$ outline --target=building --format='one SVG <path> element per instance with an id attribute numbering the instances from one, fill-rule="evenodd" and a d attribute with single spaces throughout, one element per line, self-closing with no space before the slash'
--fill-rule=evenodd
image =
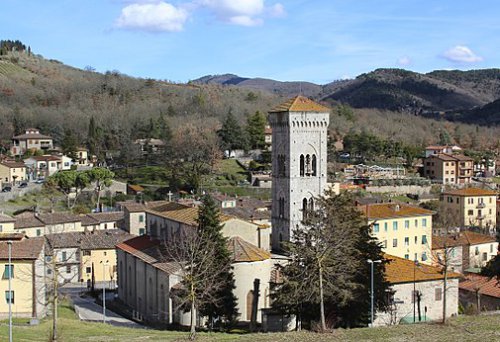
<path id="1" fill-rule="evenodd" d="M 92 232 L 80 233 L 80 280 L 87 284 L 92 281 L 92 267 L 95 282 L 108 282 L 115 285 L 117 277 L 117 258 L 115 246 L 133 237 L 133 236 L 119 229 L 110 229 Z"/>
<path id="2" fill-rule="evenodd" d="M 236 207 L 237 198 L 223 194 L 217 193 L 211 195 L 213 199 L 214 199 L 221 209 L 229 208 L 233 208 Z"/>
<path id="3" fill-rule="evenodd" d="M 0 178 L 3 184 L 8 183 L 14 185 L 23 181 L 27 179 L 26 172 L 26 168 L 24 164 L 19 162 L 5 160 L 5 161 L 0 162 Z"/>
<path id="4" fill-rule="evenodd" d="M 24 164 L 28 170 L 29 179 L 47 178 L 48 177 L 63 169 L 63 161 L 61 157 L 50 155 L 45 155 L 41 156 L 32 156 L 24 160 Z M 70 169 L 70 165 L 69 163 L 66 169 Z M 68 163 L 68 161 L 65 162 Z"/>
<path id="5" fill-rule="evenodd" d="M 449 145 L 430 145 L 432 146 L 427 146 L 425 149 L 425 156 L 426 158 L 432 155 L 443 154 L 449 154 L 458 153 L 463 150 L 458 146 L 454 145 L 451 146 Z"/>
<path id="6" fill-rule="evenodd" d="M 126 231 L 130 234 L 135 236 L 144 235 L 146 232 L 146 209 L 149 207 L 153 207 L 168 203 L 168 201 L 157 201 L 141 203 L 133 201 L 128 201 L 124 202 L 118 202 L 116 206 L 118 210 L 123 211 L 124 215 L 120 228 Z"/>
<path id="7" fill-rule="evenodd" d="M 491 234 L 495 234 L 496 224 L 496 210 L 497 212 L 496 202 L 497 192 L 490 190 L 475 188 L 463 188 L 465 189 L 450 190 L 443 192 L 440 198 L 441 204 L 455 215 L 458 221 L 457 223 L 462 227 L 478 227 L 483 228 Z"/>
<path id="8" fill-rule="evenodd" d="M 0 213 L 0 235 L 3 234 L 10 234 L 15 233 L 14 224 L 15 226 L 15 219 L 9 216 L 2 213 Z"/>
<path id="9" fill-rule="evenodd" d="M 29 237 L 36 237 L 44 235 L 47 233 L 45 224 L 38 218 L 38 214 L 28 211 L 15 216 L 14 217 L 15 221 L 14 228 L 15 232 L 24 234 Z"/>
<path id="10" fill-rule="evenodd" d="M 24 154 L 28 151 L 32 151 L 32 152 L 41 150 L 45 151 L 53 149 L 53 141 L 52 137 L 46 135 L 40 134 L 39 130 L 35 128 L 26 128 L 25 133 L 13 137 L 11 142 L 10 153 L 14 156 L 19 156 Z"/>
<path id="11" fill-rule="evenodd" d="M 100 230 L 117 229 L 123 226 L 124 215 L 124 211 L 115 211 L 111 212 L 105 212 L 93 213 L 82 215 L 82 222 L 83 230 L 91 231 Z"/>
<path id="12" fill-rule="evenodd" d="M 428 178 L 437 183 L 446 184 L 467 184 L 471 182 L 473 167 L 473 159 L 462 155 L 454 155 L 443 153 L 433 154 L 423 160 L 424 165 L 423 172 L 423 176 Z"/>
<path id="13" fill-rule="evenodd" d="M 80 255 L 79 251 L 80 241 L 80 232 L 67 232 L 65 233 L 45 234 L 46 243 L 45 250 L 47 264 L 50 263 L 51 267 L 47 267 L 47 276 L 52 278 L 56 272 L 59 284 L 72 283 L 78 283 L 80 278 Z"/>
<path id="14" fill-rule="evenodd" d="M 145 139 L 137 139 L 134 141 L 134 145 L 138 146 L 140 150 L 141 153 L 145 155 L 146 154 L 151 153 L 156 154 L 162 152 L 165 148 L 165 143 L 163 140 L 154 138 L 149 138 Z"/>
<path id="15" fill-rule="evenodd" d="M 377 203 L 359 206 L 359 209 L 363 212 L 372 228 L 372 235 L 378 239 L 382 244 L 384 252 L 388 254 L 409 260 L 415 260 L 426 263 L 431 263 L 430 257 L 432 242 L 432 216 L 434 212 L 429 210 L 404 204 L 390 203 Z"/>
<path id="16" fill-rule="evenodd" d="M 390 306 L 388 312 L 378 312 L 374 321 L 374 325 L 378 326 L 383 325 L 392 325 L 402 323 L 410 323 L 424 321 L 440 321 L 443 317 L 443 311 L 444 277 L 439 267 L 422 264 L 418 264 L 412 261 L 390 255 L 384 257 L 390 261 L 386 266 L 386 279 L 391 285 L 392 292 L 388 293 Z M 458 315 L 458 285 L 460 274 L 449 272 L 447 276 L 446 307 L 446 318 Z"/>
<path id="17" fill-rule="evenodd" d="M 0 302 L 0 318 L 4 319 L 8 317 L 8 305 L 10 299 L 13 317 L 26 318 L 35 318 L 39 319 L 46 316 L 47 311 L 45 291 L 44 248 L 44 242 L 43 238 L 27 238 L 20 234 L 6 234 L 2 233 L 0 236 L 0 260 L 2 276 L 0 279 L 0 292 L 2 295 Z M 8 240 L 12 240 L 11 255 L 11 265 L 8 264 Z M 11 291 L 9 294 L 8 287 L 9 276 L 11 279 Z"/>
<path id="18" fill-rule="evenodd" d="M 485 266 L 487 262 L 497 255 L 498 247 L 498 243 L 494 237 L 469 231 L 464 231 L 451 234 L 446 238 L 442 236 L 433 236 L 432 247 L 434 258 L 433 263 L 437 264 L 442 263 L 445 257 L 448 257 L 449 262 L 451 269 L 460 272 L 465 272 L 473 270 L 478 271 L 480 268 Z"/>
<path id="19" fill-rule="evenodd" d="M 500 310 L 500 283 L 497 278 L 492 278 L 470 273 L 465 275 L 465 279 L 459 283 L 459 296 L 460 304 L 468 311 L 471 307 L 475 312 L 486 311 L 496 311 Z"/>
<path id="20" fill-rule="evenodd" d="M 272 167 L 273 171 L 272 190 L 272 242 L 273 250 L 280 251 L 282 241 L 291 241 L 293 228 L 302 226 L 303 216 L 307 210 L 314 209 L 314 197 L 322 196 L 326 187 L 327 175 L 327 147 L 329 116 L 330 109 L 314 102 L 303 96 L 298 96 L 270 110 L 268 118 L 272 131 Z"/>

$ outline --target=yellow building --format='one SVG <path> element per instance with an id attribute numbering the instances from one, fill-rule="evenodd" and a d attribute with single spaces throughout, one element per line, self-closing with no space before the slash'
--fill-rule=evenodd
<path id="1" fill-rule="evenodd" d="M 0 234 L 13 233 L 14 233 L 14 225 L 16 220 L 13 218 L 9 216 L 2 214 L 0 214 Z"/>
<path id="2" fill-rule="evenodd" d="M 476 188 L 466 188 L 454 190 L 446 191 L 442 194 L 440 199 L 444 206 L 456 214 L 459 219 L 459 224 L 464 227 L 471 226 L 475 226 L 485 228 L 494 233 L 496 226 L 496 200 L 497 194 L 495 191 Z"/>
<path id="3" fill-rule="evenodd" d="M 26 238 L 19 234 L 5 234 L 0 234 L 0 264 L 2 275 L 0 279 L 0 293 L 2 297 L 0 301 L 0 318 L 4 318 L 8 316 L 9 306 L 9 300 L 11 300 L 11 306 L 13 317 L 24 317 L 41 318 L 46 315 L 45 283 L 44 274 L 44 242 L 43 238 Z M 8 240 L 12 240 L 11 251 L 11 264 L 8 263 Z M 11 292 L 9 292 L 9 276 L 11 279 Z"/>
<path id="4" fill-rule="evenodd" d="M 0 178 L 4 184 L 6 183 L 15 184 L 20 182 L 26 180 L 26 168 L 24 163 L 12 161 L 4 161 L 0 163 Z"/>
<path id="5" fill-rule="evenodd" d="M 382 245 L 385 253 L 407 259 L 430 263 L 430 255 L 432 243 L 432 215 L 435 213 L 432 211 L 404 204 L 388 203 L 379 203 L 360 206 L 360 208 L 368 219 L 368 223 L 372 228 L 372 235 L 378 239 Z"/>
<path id="6" fill-rule="evenodd" d="M 133 236 L 119 229 L 100 231 L 82 233 L 80 237 L 80 277 L 83 282 L 87 283 L 92 281 L 92 271 L 93 273 L 95 282 L 116 282 L 117 276 L 117 259 L 115 246 L 133 237 Z"/>

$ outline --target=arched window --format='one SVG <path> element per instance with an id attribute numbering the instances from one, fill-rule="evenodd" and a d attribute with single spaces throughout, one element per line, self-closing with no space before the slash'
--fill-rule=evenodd
<path id="1" fill-rule="evenodd" d="M 311 176 L 312 171 L 311 168 L 311 158 L 309 154 L 307 154 L 305 158 L 305 175 L 307 176 Z"/>
<path id="2" fill-rule="evenodd" d="M 312 176 L 316 176 L 317 174 L 317 166 L 316 155 L 313 154 L 312 157 Z"/>
<path id="3" fill-rule="evenodd" d="M 308 210 L 308 201 L 305 197 L 302 202 L 303 219 L 304 222 L 307 218 Z"/>
<path id="4" fill-rule="evenodd" d="M 279 200 L 279 218 L 283 218 L 284 216 L 285 200 L 284 198 L 280 197 Z"/>
<path id="5" fill-rule="evenodd" d="M 304 176 L 305 172 L 305 160 L 304 155 L 300 155 L 300 176 Z"/>
<path id="6" fill-rule="evenodd" d="M 315 211 L 314 210 L 314 201 L 312 197 L 309 200 L 309 204 L 308 208 L 309 212 Z"/>

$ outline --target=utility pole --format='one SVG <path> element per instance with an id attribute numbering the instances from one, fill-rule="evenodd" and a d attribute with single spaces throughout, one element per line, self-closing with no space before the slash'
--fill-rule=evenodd
<path id="1" fill-rule="evenodd" d="M 105 294 L 106 282 L 105 284 L 106 279 L 105 274 L 106 270 L 106 266 L 108 266 L 108 260 L 101 264 L 103 264 L 103 297 L 102 301 L 103 305 L 103 323 L 106 323 L 106 292 Z"/>
<path id="2" fill-rule="evenodd" d="M 373 260 L 369 259 L 366 261 L 370 264 L 371 268 L 371 289 L 370 293 L 371 303 L 371 327 L 373 327 L 374 319 L 374 263 L 380 263 L 383 261 L 381 260 Z"/>
<path id="3" fill-rule="evenodd" d="M 8 245 L 8 263 L 9 271 L 8 275 L 9 275 L 8 281 L 9 301 L 8 311 L 9 321 L 9 342 L 13 342 L 12 331 L 12 296 L 11 283 L 12 273 L 13 267 L 11 263 L 12 245 L 12 241 L 9 240 L 7 243 Z"/>

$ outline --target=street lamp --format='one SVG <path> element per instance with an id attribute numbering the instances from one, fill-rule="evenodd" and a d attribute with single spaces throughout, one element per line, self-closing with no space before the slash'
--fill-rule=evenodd
<path id="1" fill-rule="evenodd" d="M 418 259 L 417 261 L 415 258 L 414 263 L 414 276 L 413 297 L 413 323 L 416 323 L 416 302 L 417 298 L 416 293 L 416 269 L 419 265 Z"/>
<path id="2" fill-rule="evenodd" d="M 106 300 L 105 295 L 106 297 L 105 289 L 106 285 L 105 280 L 105 274 L 106 266 L 108 266 L 108 262 L 107 260 L 104 262 L 101 261 L 101 262 L 103 266 L 103 297 L 102 301 L 103 305 L 103 323 L 106 323 Z"/>
<path id="3" fill-rule="evenodd" d="M 374 260 L 368 259 L 367 261 L 371 266 L 371 296 L 370 294 L 371 300 L 371 327 L 373 327 L 374 319 L 374 263 L 380 263 L 383 261 L 381 260 Z"/>
<path id="4" fill-rule="evenodd" d="M 8 276 L 9 274 L 8 282 L 9 302 L 8 310 L 9 310 L 8 314 L 9 318 L 9 342 L 13 342 L 12 331 L 12 307 L 11 309 L 12 303 L 12 293 L 11 286 L 12 270 L 13 268 L 11 263 L 12 245 L 12 241 L 9 240 L 7 243 L 8 245 L 8 263 L 9 271 Z"/>

